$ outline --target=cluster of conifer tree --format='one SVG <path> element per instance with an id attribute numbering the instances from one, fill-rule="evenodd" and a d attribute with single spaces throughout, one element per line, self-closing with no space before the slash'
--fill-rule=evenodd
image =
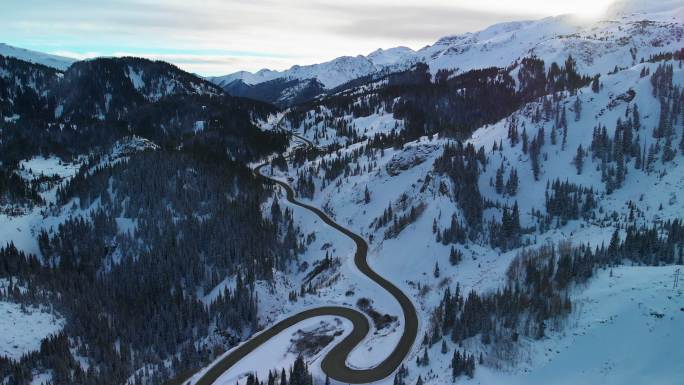
<path id="1" fill-rule="evenodd" d="M 368 172 L 377 167 L 376 159 L 378 155 L 383 156 L 385 150 L 379 150 L 369 145 L 356 148 L 348 152 L 343 153 L 340 151 L 331 151 L 329 156 L 322 157 L 320 161 L 305 167 L 301 167 L 305 161 L 314 159 L 316 151 L 309 150 L 296 152 L 293 158 L 293 164 L 300 167 L 295 181 L 294 188 L 300 196 L 311 199 L 315 195 L 316 187 L 314 182 L 314 178 L 321 178 L 320 189 L 322 189 L 334 182 L 339 186 L 344 178 L 360 175 Z M 360 161 L 364 157 L 368 162 L 362 165 Z M 284 169 L 282 165 L 279 168 Z"/>
<path id="2" fill-rule="evenodd" d="M 385 239 L 389 239 L 397 237 L 401 232 L 405 228 L 410 224 L 415 222 L 420 216 L 426 208 L 426 206 L 423 202 L 409 208 L 405 214 L 401 214 L 399 215 L 395 214 L 392 216 L 392 220 L 385 232 Z"/>
<path id="3" fill-rule="evenodd" d="M 591 217 L 597 204 L 593 188 L 586 188 L 567 181 L 563 182 L 557 179 L 551 183 L 547 183 L 547 188 L 545 194 L 545 203 L 547 214 L 545 226 L 549 226 L 554 218 L 558 220 L 560 225 L 564 225 L 570 220 L 576 220 L 582 218 L 587 219 Z"/>
<path id="4" fill-rule="evenodd" d="M 38 184 L 33 182 L 26 181 L 15 172 L 16 168 L 16 164 L 12 164 L 4 165 L 0 163 L 0 206 L 7 205 L 14 205 L 18 204 L 23 205 L 29 204 L 29 205 L 42 203 L 42 199 L 39 194 Z"/>
<path id="5" fill-rule="evenodd" d="M 434 168 L 436 173 L 446 175 L 452 182 L 452 189 L 451 194 L 463 213 L 464 221 L 473 237 L 481 227 L 484 204 L 483 199 L 479 190 L 478 182 L 480 174 L 480 167 L 484 168 L 487 164 L 487 159 L 483 148 L 477 150 L 470 143 L 465 146 L 461 143 L 446 144 L 442 155 L 435 160 Z M 458 239 L 461 237 L 446 234 L 446 239 Z M 445 239 L 445 233 L 440 236 Z M 450 229 L 455 232 L 459 229 Z"/>
<path id="6" fill-rule="evenodd" d="M 569 290 L 573 285 L 587 281 L 599 269 L 615 266 L 627 260 L 646 265 L 682 264 L 684 254 L 684 226 L 681 220 L 674 220 L 646 227 L 628 226 L 623 231 L 616 229 L 608 245 L 593 247 L 582 244 L 574 246 L 567 242 L 521 251 L 508 268 L 506 287 L 489 293 L 478 293 L 472 291 L 465 295 L 457 284 L 453 292 L 448 286 L 435 313 L 429 333 L 425 335 L 424 344 L 433 345 L 449 334 L 454 343 L 459 344 L 468 338 L 478 337 L 485 347 L 491 344 L 516 342 L 520 335 L 536 338 L 543 338 L 548 327 L 555 321 L 560 320 L 572 310 L 572 303 L 569 297 Z M 471 358 L 462 353 L 458 373 L 468 373 L 468 366 Z"/>
<path id="7" fill-rule="evenodd" d="M 246 379 L 244 385 L 314 385 L 314 380 L 312 375 L 309 370 L 308 366 L 301 355 L 299 355 L 290 369 L 288 374 L 284 368 L 278 374 L 278 371 L 269 371 L 268 378 L 264 381 L 259 379 L 256 374 L 252 373 L 249 374 Z M 330 381 L 327 377 L 324 385 L 329 385 Z"/>
<path id="8" fill-rule="evenodd" d="M 17 362 L 0 355 L 0 376 L 6 385 L 18 385 L 31 384 L 34 376 L 33 368 L 42 367 L 52 368 L 52 384 L 97 384 L 94 374 L 86 372 L 77 361 L 71 356 L 69 337 L 63 332 L 48 337 L 41 341 L 39 350 L 25 354 L 18 363 Z M 118 375 L 124 375 L 120 371 Z"/>
<path id="9" fill-rule="evenodd" d="M 651 134 L 654 139 L 648 147 L 642 144 L 642 135 L 645 131 L 642 126 L 638 104 L 627 106 L 624 117 L 617 120 L 612 138 L 608 134 L 607 127 L 599 125 L 594 130 L 591 147 L 592 158 L 600 161 L 600 168 L 608 195 L 623 185 L 629 169 L 628 165 L 632 164 L 634 169 L 649 173 L 653 171 L 656 163 L 660 160 L 663 164 L 672 161 L 679 150 L 684 152 L 684 132 L 680 138 L 679 143 L 675 143 L 677 137 L 676 126 L 683 121 L 684 101 L 680 87 L 673 84 L 673 69 L 672 64 L 661 64 L 651 76 L 651 80 L 653 95 L 660 103 L 660 111 L 658 125 L 654 127 Z M 579 147 L 575 161 L 579 174 L 582 171 L 585 150 Z M 630 91 L 625 95 L 619 97 L 628 100 L 634 98 L 634 91 Z"/>
<path id="10" fill-rule="evenodd" d="M 465 353 L 465 349 L 462 353 L 455 348 L 451 362 L 452 374 L 452 379 L 454 380 L 462 375 L 465 375 L 471 378 L 474 376 L 475 366 L 475 359 L 474 355 Z"/>
<path id="11" fill-rule="evenodd" d="M 492 221 L 489 228 L 490 234 L 490 244 L 494 247 L 498 247 L 504 250 L 514 249 L 520 245 L 520 237 L 524 230 L 521 226 L 520 221 L 520 214 L 517 200 L 511 209 L 505 205 L 502 209 L 502 218 L 500 223 Z"/>

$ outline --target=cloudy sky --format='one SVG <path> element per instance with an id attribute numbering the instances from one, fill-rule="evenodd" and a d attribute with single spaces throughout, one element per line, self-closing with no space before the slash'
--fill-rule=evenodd
<path id="1" fill-rule="evenodd" d="M 295 64 L 312 64 L 344 55 L 366 54 L 378 48 L 388 48 L 401 45 L 417 49 L 446 35 L 478 30 L 497 22 L 524 19 L 532 19 L 567 13 L 578 13 L 590 17 L 605 8 L 611 0 L 298 0 L 108 0 L 2 0 L 0 41 L 14 46 L 80 58 L 99 56 L 133 55 L 168 60 L 187 70 L 204 75 L 219 75 L 241 70 L 255 71 L 262 68 L 285 69 Z"/>

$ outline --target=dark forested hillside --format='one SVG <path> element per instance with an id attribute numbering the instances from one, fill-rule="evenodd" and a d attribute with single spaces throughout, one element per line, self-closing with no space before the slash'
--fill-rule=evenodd
<path id="1" fill-rule="evenodd" d="M 297 238 L 289 211 L 281 212 L 276 222 L 263 219 L 259 207 L 269 193 L 247 168 L 226 158 L 220 160 L 199 156 L 193 151 L 173 151 L 159 150 L 140 153 L 114 165 L 93 168 L 100 160 L 94 157 L 74 179 L 58 191 L 58 203 L 67 207 L 95 208 L 89 216 L 74 215 L 51 233 L 45 231 L 38 235 L 42 258 L 24 255 L 11 245 L 3 248 L 0 275 L 28 288 L 25 293 L 15 292 L 8 294 L 12 300 L 28 303 L 50 302 L 68 321 L 64 333 L 79 346 L 79 352 L 98 370 L 85 372 L 74 366 L 67 349 L 46 349 L 17 363 L 4 362 L 0 367 L 3 376 L 13 384 L 24 384 L 29 378 L 21 373 L 31 368 L 52 369 L 63 383 L 77 384 L 100 383 L 122 383 L 139 367 L 154 365 L 180 351 L 182 355 L 153 377 L 162 380 L 170 374 L 197 367 L 213 356 L 213 344 L 199 342 L 209 334 L 222 333 L 222 343 L 229 345 L 258 328 L 257 305 L 253 285 L 256 279 L 271 281 L 275 269 L 281 269 L 296 256 Z M 202 296 L 229 276 L 237 276 L 235 287 L 229 287 L 209 303 L 202 302 Z"/>
<path id="2" fill-rule="evenodd" d="M 247 84 L 238 79 L 220 86 L 229 94 L 240 97 L 245 97 L 275 104 L 284 107 L 297 104 L 308 101 L 319 95 L 324 94 L 326 91 L 323 85 L 315 79 L 300 80 L 280 78 L 254 85 Z"/>
<path id="3" fill-rule="evenodd" d="M 254 122 L 278 111 L 270 104 L 227 95 L 217 86 L 164 62 L 133 58 L 108 58 L 77 62 L 64 72 L 0 55 L 0 208 L 20 206 L 64 218 L 59 225 L 36 233 L 40 255 L 27 255 L 12 244 L 0 244 L 0 278 L 10 281 L 10 288 L 0 291 L 4 299 L 25 304 L 42 304 L 50 307 L 67 320 L 61 333 L 43 341 L 41 349 L 17 361 L 0 360 L 0 376 L 8 384 L 30 384 L 33 371 L 52 371 L 54 384 L 124 384 L 129 377 L 135 382 L 158 383 L 187 370 L 199 367 L 216 353 L 258 330 L 255 280 L 271 281 L 275 272 L 297 257 L 297 233 L 288 210 L 278 214 L 274 221 L 263 218 L 260 207 L 271 193 L 244 164 L 285 147 L 288 138 L 284 133 L 261 131 Z M 48 201 L 43 199 L 40 174 L 31 179 L 20 172 L 20 162 L 38 155 L 79 160 L 82 166 L 73 178 L 51 184 Z M 158 143 L 149 150 L 135 149 L 110 158 L 111 148 L 133 134 Z M 205 295 L 230 276 L 235 282 L 206 299 Z M 89 366 L 87 371 L 74 360 L 74 348 Z M 154 374 L 134 372 L 147 366 Z"/>
<path id="4" fill-rule="evenodd" d="M 0 63 L 0 115 L 6 118 L 0 121 L 0 151 L 4 160 L 19 160 L 36 154 L 72 156 L 107 147 L 120 138 L 133 134 L 142 136 L 161 144 L 176 147 L 188 141 L 208 143 L 215 147 L 221 147 L 235 158 L 248 159 L 283 148 L 286 138 L 278 133 L 264 134 L 252 123 L 276 111 L 275 107 L 265 103 L 228 96 L 219 87 L 167 63 L 135 58 L 105 58 L 75 63 L 64 73 L 42 66 L 2 57 Z"/>

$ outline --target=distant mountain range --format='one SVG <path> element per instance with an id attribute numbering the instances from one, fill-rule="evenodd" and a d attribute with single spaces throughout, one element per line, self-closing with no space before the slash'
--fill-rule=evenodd
<path id="1" fill-rule="evenodd" d="M 366 56 L 344 56 L 324 63 L 302 66 L 297 65 L 285 71 L 261 70 L 255 73 L 242 71 L 209 79 L 233 95 L 250 97 L 281 105 L 290 105 L 337 88 L 360 77 L 406 69 L 419 62 L 428 64 L 433 75 L 441 70 L 450 70 L 455 74 L 489 66 L 505 67 L 524 57 L 535 55 L 548 62 L 561 62 L 571 54 L 577 61 L 579 69 L 584 73 L 605 73 L 617 66 L 622 67 L 633 64 L 634 60 L 667 50 L 669 46 L 678 44 L 684 29 L 684 0 L 656 2 L 640 0 L 626 0 L 614 4 L 601 20 L 589 21 L 569 15 L 545 18 L 540 20 L 511 22 L 497 24 L 478 32 L 443 37 L 434 43 L 416 51 L 406 47 L 398 47 L 385 50 L 379 49 Z M 646 17 L 650 23 L 643 23 Z"/>

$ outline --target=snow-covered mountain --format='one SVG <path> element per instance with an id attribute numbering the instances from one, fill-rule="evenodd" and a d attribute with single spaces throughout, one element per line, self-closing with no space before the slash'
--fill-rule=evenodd
<path id="1" fill-rule="evenodd" d="M 385 50 L 379 49 L 366 56 L 360 55 L 355 57 L 347 56 L 340 57 L 326 63 L 302 66 L 296 65 L 285 71 L 275 71 L 264 69 L 254 73 L 243 71 L 223 76 L 209 78 L 209 80 L 220 86 L 231 95 L 249 97 L 283 106 L 286 106 L 313 98 L 352 80 L 373 74 L 386 69 L 393 68 L 401 69 L 414 60 L 415 52 L 409 48 L 402 47 Z"/>
<path id="2" fill-rule="evenodd" d="M 374 73 L 384 68 L 399 64 L 403 64 L 411 60 L 416 53 L 409 48 L 403 46 L 386 50 L 378 49 L 367 56 L 359 55 L 354 57 L 350 56 L 343 56 L 330 61 L 318 64 L 300 66 L 296 65 L 285 71 L 276 71 L 264 69 L 254 73 L 243 71 L 223 76 L 208 78 L 213 82 L 219 85 L 224 86 L 236 80 L 240 80 L 249 85 L 253 85 L 279 78 L 291 80 L 302 80 L 315 78 L 323 84 L 326 88 L 331 89 L 351 80 Z"/>
<path id="3" fill-rule="evenodd" d="M 683 335 L 676 325 L 684 320 L 684 292 L 673 284 L 682 263 L 680 247 L 657 251 L 658 245 L 675 240 L 684 211 L 680 203 L 684 168 L 684 126 L 682 119 L 684 40 L 682 1 L 660 4 L 634 1 L 614 7 L 603 21 L 587 22 L 569 16 L 500 24 L 476 33 L 447 37 L 410 55 L 430 66 L 359 82 L 272 117 L 268 127 L 286 127 L 321 148 L 320 153 L 292 150 L 292 156 L 262 170 L 294 186 L 300 200 L 323 209 L 337 221 L 369 240 L 369 265 L 410 295 L 421 315 L 419 338 L 402 371 L 380 384 L 436 384 L 453 383 L 494 384 L 651 383 L 676 384 L 684 374 L 684 366 L 670 357 L 679 355 L 675 340 Z M 358 280 L 350 251 L 315 287 L 316 298 L 287 305 L 283 315 L 318 304 L 357 302 L 371 289 Z M 505 297 L 541 282 L 557 288 L 560 272 L 568 268 L 573 278 L 556 303 L 523 320 L 510 320 Z M 347 360 L 358 368 L 371 367 L 383 359 L 396 341 L 398 332 L 373 333 Z M 302 260 L 312 264 L 321 243 L 343 251 L 346 243 L 320 227 L 315 218 L 292 206 L 298 224 L 314 241 Z M 293 362 L 292 345 L 301 331 L 313 333 L 319 325 L 313 322 L 288 331 L 259 351 L 286 368 Z M 218 384 L 231 384 L 253 371 L 262 379 L 269 374 L 256 353 L 225 373 Z M 446 327 L 446 289 L 469 297 L 455 301 L 460 317 L 453 329 Z M 397 315 L 397 303 L 375 297 L 376 312 Z M 455 369 L 463 356 L 472 354 L 477 362 L 475 373 Z M 325 378 L 319 363 L 330 345 L 308 359 L 316 377 Z M 582 262 L 596 257 L 586 279 L 579 278 Z M 557 305 L 565 308 L 561 317 L 544 318 Z M 554 278 L 536 275 L 539 260 Z M 307 270 L 287 277 L 299 283 Z M 348 333 L 349 325 L 339 325 L 338 334 Z M 498 320 L 490 330 L 488 316 Z M 572 260 L 563 268 L 561 259 Z"/>
<path id="4" fill-rule="evenodd" d="M 284 167 L 275 166 L 264 171 L 297 186 L 300 199 L 324 210 L 371 242 L 371 267 L 400 286 L 418 306 L 421 319 L 420 339 L 405 364 L 408 371 L 398 383 L 444 384 L 454 381 L 477 384 L 676 383 L 684 374 L 684 366 L 670 358 L 680 350 L 672 341 L 682 335 L 676 325 L 683 321 L 684 291 L 672 287 L 676 272 L 682 263 L 678 252 L 628 251 L 641 230 L 654 226 L 664 240 L 673 237 L 667 224 L 684 217 L 680 199 L 684 169 L 684 147 L 673 150 L 677 143 L 684 143 L 680 91 L 684 84 L 681 50 L 676 59 L 664 56 L 601 76 L 600 84 L 536 97 L 492 124 L 482 125 L 463 141 L 464 148 L 472 148 L 471 158 L 453 150 L 459 144 L 448 136 L 426 135 L 406 143 L 391 136 L 411 126 L 411 119 L 401 118 L 402 109 L 388 112 L 373 90 L 318 103 L 306 111 L 283 118 L 283 124 L 317 145 L 338 149 L 315 156 L 296 156 Z M 518 331 L 506 335 L 505 321 L 492 332 L 478 332 L 461 341 L 458 333 L 488 317 L 485 305 L 469 297 L 457 306 L 477 308 L 475 320 L 463 319 L 452 332 L 443 327 L 445 289 L 482 294 L 500 292 L 511 280 L 516 264 L 533 265 L 520 259 L 528 251 L 554 247 L 552 262 L 570 254 L 575 255 L 572 269 L 579 269 L 578 249 L 570 253 L 566 247 L 585 245 L 591 251 L 613 245 L 623 260 L 592 268 L 591 279 L 579 280 L 563 293 L 572 303 L 565 316 L 545 320 L 541 334 L 523 334 L 536 322 L 528 319 Z M 353 304 L 363 292 L 354 272 L 347 272 L 350 256 L 315 290 L 321 303 L 340 301 Z M 348 360 L 357 367 L 370 367 L 386 356 L 398 333 L 378 333 L 367 340 Z M 497 246 L 496 231 L 514 209 L 523 233 L 514 247 Z M 252 357 L 227 373 L 219 384 L 230 384 L 250 370 L 265 378 L 269 370 Z M 297 332 L 293 330 L 263 350 L 277 352 L 278 366 L 289 366 L 294 358 L 286 352 Z M 474 374 L 453 371 L 455 352 L 481 357 Z M 318 242 L 325 232 L 305 214 L 294 210 L 304 232 L 314 233 Z M 373 303 L 379 313 L 397 314 L 396 304 L 383 299 Z M 474 209 L 483 216 L 473 236 L 468 223 Z M 321 355 L 312 355 L 309 362 L 319 378 L 325 377 L 319 367 Z M 453 173 L 439 171 L 444 163 L 454 165 Z M 472 204 L 472 196 L 480 196 L 482 205 Z M 339 249 L 344 242 L 328 241 Z M 409 98 L 399 95 L 396 105 Z M 368 109 L 351 109 L 369 103 Z M 468 187 L 473 175 L 477 185 Z M 526 288 L 525 280 L 513 281 Z M 464 88 L 464 95 L 477 89 Z M 395 378 L 381 384 L 397 383 Z M 662 137 L 660 129 L 670 130 Z"/>
<path id="5" fill-rule="evenodd" d="M 72 64 L 77 60 L 71 58 L 43 53 L 15 47 L 4 43 L 0 43 L 0 55 L 10 57 L 37 64 L 41 64 L 50 67 L 63 71 L 67 69 Z"/>
<path id="6" fill-rule="evenodd" d="M 684 32 L 684 0 L 674 0 L 656 3 L 643 0 L 624 0 L 617 3 L 599 20 L 591 21 L 569 15 L 565 15 L 530 21 L 508 22 L 494 25 L 481 31 L 444 37 L 433 44 L 414 51 L 406 47 L 399 47 L 385 50 L 380 49 L 366 56 L 341 57 L 325 63 L 303 66 L 296 66 L 284 71 L 261 70 L 253 74 L 245 71 L 209 79 L 224 88 L 238 80 L 252 86 L 276 79 L 298 80 L 317 79 L 328 90 L 332 89 L 357 78 L 389 70 L 394 71 L 408 68 L 419 61 L 428 64 L 433 75 L 441 69 L 461 73 L 474 69 L 491 66 L 502 67 L 510 65 L 524 57 L 534 55 L 548 62 L 561 62 L 570 55 L 574 56 L 581 71 L 590 74 L 606 73 L 617 67 L 633 65 L 639 60 L 680 45 Z M 298 93 L 289 90 L 290 95 Z"/>
<path id="7" fill-rule="evenodd" d="M 443 69 L 461 72 L 488 66 L 506 66 L 523 57 L 534 55 L 548 62 L 560 62 L 570 54 L 575 58 L 581 71 L 588 74 L 603 73 L 613 70 L 615 66 L 623 67 L 635 64 L 638 60 L 663 51 L 669 51 L 681 45 L 681 40 L 684 33 L 684 2 L 676 1 L 679 7 L 662 12 L 636 12 L 636 4 L 628 14 L 616 11 L 597 21 L 590 22 L 568 15 L 553 17 L 535 21 L 501 23 L 479 32 L 442 38 L 433 45 L 417 51 L 421 60 L 429 64 L 432 72 Z"/>
<path id="8" fill-rule="evenodd" d="M 0 324 L 13 370 L 8 381 L 63 384 L 104 383 L 135 385 L 162 383 L 204 384 L 201 375 L 257 332 L 302 311 L 330 305 L 353 308 L 368 315 L 372 330 L 347 357 L 346 365 L 361 370 L 378 366 L 396 346 L 407 322 L 399 302 L 361 272 L 356 261 L 358 243 L 324 222 L 305 205 L 320 208 L 330 219 L 366 240 L 368 266 L 401 290 L 417 308 L 418 336 L 399 369 L 375 385 L 509 384 L 680 384 L 684 374 L 680 342 L 684 336 L 684 291 L 675 279 L 684 268 L 684 53 L 683 0 L 658 2 L 631 0 L 615 5 L 601 21 L 587 21 L 568 16 L 498 24 L 482 31 L 445 37 L 417 51 L 402 47 L 279 72 L 237 73 L 211 83 L 166 63 L 132 58 L 106 58 L 80 62 L 63 71 L 0 56 Z M 219 375 L 213 385 L 258 384 L 250 374 L 280 384 L 273 374 L 291 368 L 300 353 L 310 373 L 296 384 L 324 384 L 323 357 L 352 330 L 347 319 L 325 315 L 300 322 L 271 338 Z M 292 186 L 298 205 L 282 189 L 255 176 L 250 169 L 259 164 L 258 172 Z M 221 89 L 267 100 L 288 108 L 226 95 Z M 28 312 L 17 303 L 33 305 L 37 299 L 46 303 Z"/>

